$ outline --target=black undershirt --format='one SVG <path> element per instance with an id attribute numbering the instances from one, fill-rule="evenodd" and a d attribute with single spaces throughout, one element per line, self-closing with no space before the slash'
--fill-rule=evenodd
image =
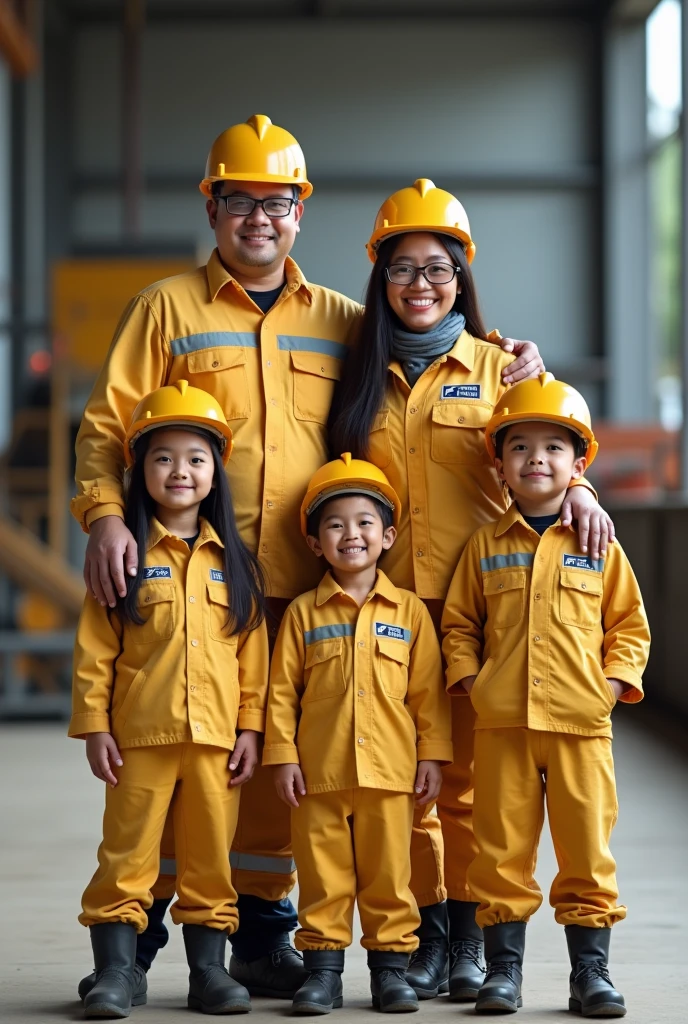
<path id="1" fill-rule="evenodd" d="M 192 550 L 200 534 L 200 530 L 196 535 L 190 538 L 182 538 L 188 545 L 190 550 Z"/>
<path id="2" fill-rule="evenodd" d="M 529 517 L 524 515 L 523 518 L 526 523 L 541 536 L 542 536 L 548 527 L 554 525 L 560 516 L 560 512 L 556 512 L 558 513 L 542 516 Z"/>
<path id="3" fill-rule="evenodd" d="M 256 291 L 246 290 L 247 295 L 261 310 L 265 315 L 271 309 L 281 294 L 284 288 L 284 283 L 277 288 L 267 291 Z"/>

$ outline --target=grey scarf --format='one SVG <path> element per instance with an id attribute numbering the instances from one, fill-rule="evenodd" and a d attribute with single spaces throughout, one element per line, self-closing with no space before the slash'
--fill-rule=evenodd
<path id="1" fill-rule="evenodd" d="M 465 327 L 465 316 L 452 310 L 443 320 L 428 332 L 418 333 L 404 330 L 398 326 L 394 327 L 392 354 L 401 364 L 408 382 L 412 388 L 424 371 L 438 356 L 446 354 L 453 346 Z"/>

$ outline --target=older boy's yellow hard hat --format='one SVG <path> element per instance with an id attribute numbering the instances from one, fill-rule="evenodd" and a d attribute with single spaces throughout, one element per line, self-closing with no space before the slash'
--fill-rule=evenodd
<path id="1" fill-rule="evenodd" d="M 152 429 L 163 426 L 197 426 L 209 430 L 219 438 L 223 464 L 228 463 L 233 447 L 232 433 L 221 406 L 214 397 L 200 389 L 189 386 L 188 381 L 181 379 L 172 384 L 155 390 L 145 397 L 135 409 L 125 437 L 124 451 L 127 467 L 133 464 L 133 446 L 142 434 Z"/>
<path id="2" fill-rule="evenodd" d="M 422 231 L 451 235 L 460 241 L 465 247 L 467 263 L 472 263 L 476 249 L 471 235 L 468 217 L 462 204 L 450 193 L 436 187 L 430 179 L 419 178 L 409 187 L 397 191 L 385 200 L 377 215 L 373 231 L 366 247 L 371 261 L 376 262 L 378 246 L 383 239 L 392 235 Z"/>
<path id="3" fill-rule="evenodd" d="M 392 509 L 394 526 L 398 527 L 400 512 L 400 501 L 384 473 L 373 464 L 363 460 L 353 459 L 350 453 L 343 453 L 340 458 L 324 465 L 312 477 L 301 506 L 301 528 L 303 536 L 307 536 L 307 517 L 325 500 L 350 493 L 363 494 L 381 501 Z"/>
<path id="4" fill-rule="evenodd" d="M 495 437 L 498 431 L 515 422 L 532 421 L 554 422 L 562 424 L 579 434 L 587 442 L 586 465 L 590 467 L 599 449 L 593 433 L 589 409 L 582 395 L 568 384 L 558 380 L 550 372 L 543 372 L 537 378 L 521 382 L 508 389 L 496 404 L 485 432 L 485 442 L 491 458 L 495 459 Z"/>

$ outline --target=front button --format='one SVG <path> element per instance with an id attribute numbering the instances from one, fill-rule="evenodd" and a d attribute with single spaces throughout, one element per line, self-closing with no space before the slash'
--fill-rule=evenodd
<path id="1" fill-rule="evenodd" d="M 193 684 L 191 684 L 190 687 L 189 686 L 191 692 L 195 691 L 196 690 L 196 686 Z"/>
<path id="2" fill-rule="evenodd" d="M 363 737 L 359 737 L 358 739 L 358 743 L 361 745 L 364 744 L 364 739 Z"/>
<path id="3" fill-rule="evenodd" d="M 189 603 L 195 603 L 195 596 L 191 595 L 190 597 L 189 595 Z"/>
<path id="4" fill-rule="evenodd" d="M 261 547 L 261 551 L 265 553 L 266 552 L 268 551 L 268 545 L 266 544 L 262 544 Z"/>
<path id="5" fill-rule="evenodd" d="M 196 647 L 197 647 L 199 643 L 197 639 L 192 639 L 191 642 L 191 646 Z"/>
<path id="6" fill-rule="evenodd" d="M 413 508 L 413 514 L 417 514 L 420 513 L 420 507 L 417 506 Z"/>
<path id="7" fill-rule="evenodd" d="M 362 697 L 363 696 L 365 695 L 365 691 L 361 689 L 358 691 L 358 695 Z"/>
<path id="8" fill-rule="evenodd" d="M 414 414 L 418 412 L 417 407 L 413 407 L 409 409 L 409 413 L 412 414 Z"/>
<path id="9" fill-rule="evenodd" d="M 535 686 L 539 686 L 541 681 L 539 678 L 535 678 L 533 679 L 533 683 Z"/>
<path id="10" fill-rule="evenodd" d="M 504 585 L 503 583 L 499 583 L 498 585 L 498 589 L 504 589 Z"/>
<path id="11" fill-rule="evenodd" d="M 202 731 L 201 730 L 201 726 L 200 724 L 196 724 L 195 726 L 195 730 L 198 732 Z"/>
<path id="12" fill-rule="evenodd" d="M 587 585 L 586 583 L 582 583 L 581 585 L 581 589 L 583 590 L 587 589 Z"/>
<path id="13" fill-rule="evenodd" d="M 361 648 L 365 647 L 365 642 L 363 641 L 359 641 L 358 643 L 358 647 Z"/>
<path id="14" fill-rule="evenodd" d="M 416 450 L 415 447 L 411 447 L 410 449 L 409 447 L 409 453 L 414 454 L 415 454 Z"/>
<path id="15" fill-rule="evenodd" d="M 266 507 L 269 508 L 273 508 L 273 502 L 269 500 L 266 503 Z"/>
<path id="16" fill-rule="evenodd" d="M 211 363 L 214 368 L 219 366 L 219 360 L 215 360 Z"/>
<path id="17" fill-rule="evenodd" d="M 464 423 L 465 419 L 465 417 L 461 416 L 457 418 L 459 423 Z"/>
<path id="18" fill-rule="evenodd" d="M 534 642 L 539 642 L 541 638 L 539 635 L 535 635 L 533 639 L 534 639 Z"/>
<path id="19" fill-rule="evenodd" d="M 541 595 L 539 592 L 534 595 L 534 600 L 540 600 L 541 596 Z"/>
<path id="20" fill-rule="evenodd" d="M 268 360 L 267 362 L 266 360 L 266 365 L 268 368 L 272 365 L 270 360 Z"/>
<path id="21" fill-rule="evenodd" d="M 424 552 L 422 549 L 418 549 L 416 552 L 416 556 L 418 557 L 422 557 L 424 556 Z"/>

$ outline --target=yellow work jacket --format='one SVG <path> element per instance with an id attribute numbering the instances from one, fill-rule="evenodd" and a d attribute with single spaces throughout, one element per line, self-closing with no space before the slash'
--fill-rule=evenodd
<path id="1" fill-rule="evenodd" d="M 299 507 L 311 475 L 328 460 L 325 427 L 333 391 L 360 307 L 340 294 L 306 282 L 297 265 L 287 258 L 285 291 L 265 316 L 226 270 L 215 249 L 206 267 L 152 285 L 134 298 L 125 313 L 86 408 L 76 445 L 77 494 L 71 509 L 85 530 L 94 519 L 109 514 L 122 515 L 123 439 L 136 404 L 151 391 L 182 378 L 212 394 L 221 404 L 234 435 L 234 451 L 227 467 L 237 522 L 242 538 L 259 557 L 267 573 L 271 596 L 290 598 L 317 584 L 321 570 L 314 555 L 305 550 L 300 532 Z"/>
<path id="2" fill-rule="evenodd" d="M 363 787 L 413 793 L 418 760 L 435 760 L 450 764 L 452 756 L 450 708 L 443 684 L 440 650 L 428 611 L 414 594 L 396 588 L 380 570 L 374 588 L 361 608 L 327 572 L 318 588 L 292 602 L 283 619 L 271 664 L 270 686 L 263 765 L 300 763 L 308 793 Z"/>
<path id="3" fill-rule="evenodd" d="M 581 553 L 575 531 L 556 522 L 541 537 L 524 521 L 515 504 L 495 523 L 481 527 L 468 543 L 451 582 L 442 621 L 447 687 L 451 694 L 466 694 L 458 684 L 466 676 L 477 675 L 470 697 L 477 713 L 476 728 L 526 727 L 537 730 L 595 736 L 611 736 L 610 714 L 616 698 L 608 679 L 615 678 L 631 686 L 620 699 L 630 703 L 642 699 L 642 676 L 649 653 L 650 633 L 640 591 L 630 564 L 617 541 L 608 547 L 605 559 L 595 560 Z"/>
<path id="4" fill-rule="evenodd" d="M 225 626 L 229 610 L 223 568 L 222 543 L 209 523 L 202 519 L 200 533 L 191 553 L 186 542 L 170 534 L 157 520 L 152 518 L 146 560 L 146 576 L 139 590 L 139 610 L 145 621 L 142 625 L 122 623 L 117 613 L 101 607 L 93 598 L 86 598 L 77 631 L 74 661 L 73 704 L 69 735 L 77 738 L 93 732 L 110 732 L 121 748 L 188 742 L 199 743 L 234 749 L 237 728 L 264 731 L 268 670 L 268 644 L 265 624 L 250 632 L 228 637 Z"/>

